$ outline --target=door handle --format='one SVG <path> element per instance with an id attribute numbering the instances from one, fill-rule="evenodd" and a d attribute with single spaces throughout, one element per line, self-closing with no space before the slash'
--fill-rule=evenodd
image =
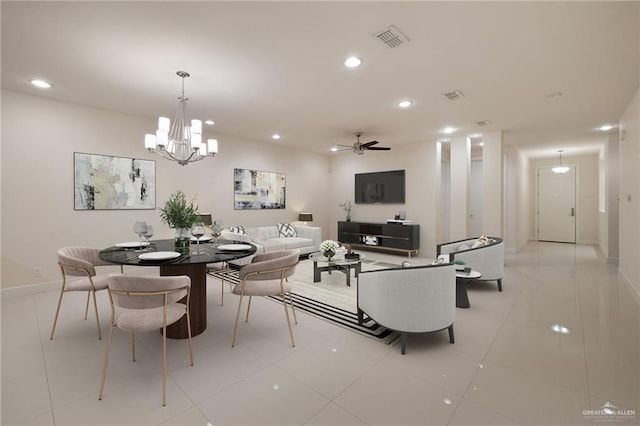
<path id="1" fill-rule="evenodd" d="M 571 209 L 570 216 L 573 217 L 575 216 L 575 208 L 572 207 Z"/>

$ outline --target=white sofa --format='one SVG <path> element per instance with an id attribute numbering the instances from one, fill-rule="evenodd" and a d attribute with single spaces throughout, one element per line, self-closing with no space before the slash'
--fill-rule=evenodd
<path id="1" fill-rule="evenodd" d="M 220 238 L 226 240 L 231 240 L 249 242 L 257 246 L 257 254 L 268 252 L 285 250 L 298 249 L 301 255 L 307 255 L 314 252 L 319 251 L 319 247 L 322 241 L 321 228 L 317 227 L 298 225 L 294 225 L 296 236 L 281 236 L 276 225 L 256 227 L 244 227 L 244 233 L 236 227 L 228 228 L 223 230 Z M 230 263 L 240 266 L 250 263 L 253 256 L 250 256 Z"/>
<path id="2" fill-rule="evenodd" d="M 446 264 L 360 272 L 358 280 L 357 304 L 359 321 L 362 325 L 364 314 L 379 324 L 401 333 L 401 353 L 406 354 L 408 334 L 433 332 L 448 329 L 450 344 L 455 342 L 453 325 L 455 318 L 456 281 L 454 265 Z"/>
<path id="3" fill-rule="evenodd" d="M 496 281 L 498 286 L 498 290 L 502 292 L 502 280 L 504 269 L 504 247 L 502 238 L 492 237 L 479 237 L 445 243 L 437 246 L 437 254 L 440 259 L 441 256 L 448 257 L 447 261 L 452 262 L 456 260 L 463 260 L 466 266 L 471 268 L 483 274 L 478 281 Z"/>

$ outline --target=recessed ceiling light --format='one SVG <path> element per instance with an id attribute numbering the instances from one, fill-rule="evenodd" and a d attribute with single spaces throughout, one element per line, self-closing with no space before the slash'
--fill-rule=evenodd
<path id="1" fill-rule="evenodd" d="M 445 134 L 450 134 L 456 131 L 456 129 L 452 127 L 446 127 L 442 129 L 441 132 Z"/>
<path id="2" fill-rule="evenodd" d="M 452 140 L 449 138 L 441 138 L 443 139 L 438 139 L 437 142 L 446 143 L 450 142 Z"/>
<path id="3" fill-rule="evenodd" d="M 608 131 L 612 129 L 613 129 L 614 126 L 610 125 L 604 125 L 600 127 L 599 130 L 604 131 Z"/>
<path id="4" fill-rule="evenodd" d="M 562 334 L 569 334 L 570 332 L 570 330 L 566 327 L 559 324 L 555 324 L 551 326 L 551 330 L 557 333 Z"/>
<path id="5" fill-rule="evenodd" d="M 398 107 L 403 108 L 407 108 L 409 107 L 414 103 L 410 100 L 402 100 L 397 103 Z"/>
<path id="6" fill-rule="evenodd" d="M 338 150 L 338 148 L 336 147 L 331 147 L 330 150 L 332 152 L 337 152 Z"/>
<path id="7" fill-rule="evenodd" d="M 478 138 L 482 137 L 482 133 L 477 133 L 469 135 L 470 138 Z"/>
<path id="8" fill-rule="evenodd" d="M 278 134 L 273 134 L 272 137 L 274 140 L 278 140 L 282 137 Z"/>
<path id="9" fill-rule="evenodd" d="M 50 88 L 51 86 L 49 83 L 43 80 L 35 79 L 31 80 L 30 79 L 30 83 L 35 86 L 39 88 Z"/>
<path id="10" fill-rule="evenodd" d="M 362 61 L 360 58 L 353 56 L 351 56 L 345 60 L 344 65 L 349 68 L 355 68 L 361 65 Z"/>
<path id="11" fill-rule="evenodd" d="M 209 125 L 213 125 L 216 123 L 212 120 L 205 120 L 205 124 Z"/>
<path id="12" fill-rule="evenodd" d="M 477 145 L 481 147 L 485 146 L 484 145 L 484 142 L 479 142 Z"/>

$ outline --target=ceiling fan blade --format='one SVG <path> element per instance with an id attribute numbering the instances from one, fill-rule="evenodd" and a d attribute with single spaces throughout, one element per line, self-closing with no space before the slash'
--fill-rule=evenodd
<path id="1" fill-rule="evenodd" d="M 380 142 L 374 140 L 366 143 L 362 143 L 361 146 L 365 148 L 365 149 L 369 147 L 378 143 Z"/>
<path id="2" fill-rule="evenodd" d="M 351 149 L 354 146 L 350 145 L 336 144 L 336 146 L 347 148 Z"/>
<path id="3" fill-rule="evenodd" d="M 392 149 L 389 147 L 368 147 L 364 149 L 373 150 L 382 150 L 387 151 Z"/>

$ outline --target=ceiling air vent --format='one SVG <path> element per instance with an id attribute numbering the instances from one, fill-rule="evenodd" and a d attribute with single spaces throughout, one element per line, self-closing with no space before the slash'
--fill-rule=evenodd
<path id="1" fill-rule="evenodd" d="M 393 25 L 373 35 L 375 37 L 382 42 L 387 46 L 391 48 L 396 48 L 409 41 L 409 39 L 400 32 L 396 27 Z"/>
<path id="2" fill-rule="evenodd" d="M 442 95 L 448 99 L 448 100 L 453 101 L 458 100 L 463 98 L 465 96 L 458 90 L 453 90 L 455 91 L 451 91 L 442 93 Z"/>
<path id="3" fill-rule="evenodd" d="M 481 127 L 488 126 L 490 124 L 491 124 L 489 120 L 481 120 L 483 121 L 478 121 L 474 123 Z"/>

